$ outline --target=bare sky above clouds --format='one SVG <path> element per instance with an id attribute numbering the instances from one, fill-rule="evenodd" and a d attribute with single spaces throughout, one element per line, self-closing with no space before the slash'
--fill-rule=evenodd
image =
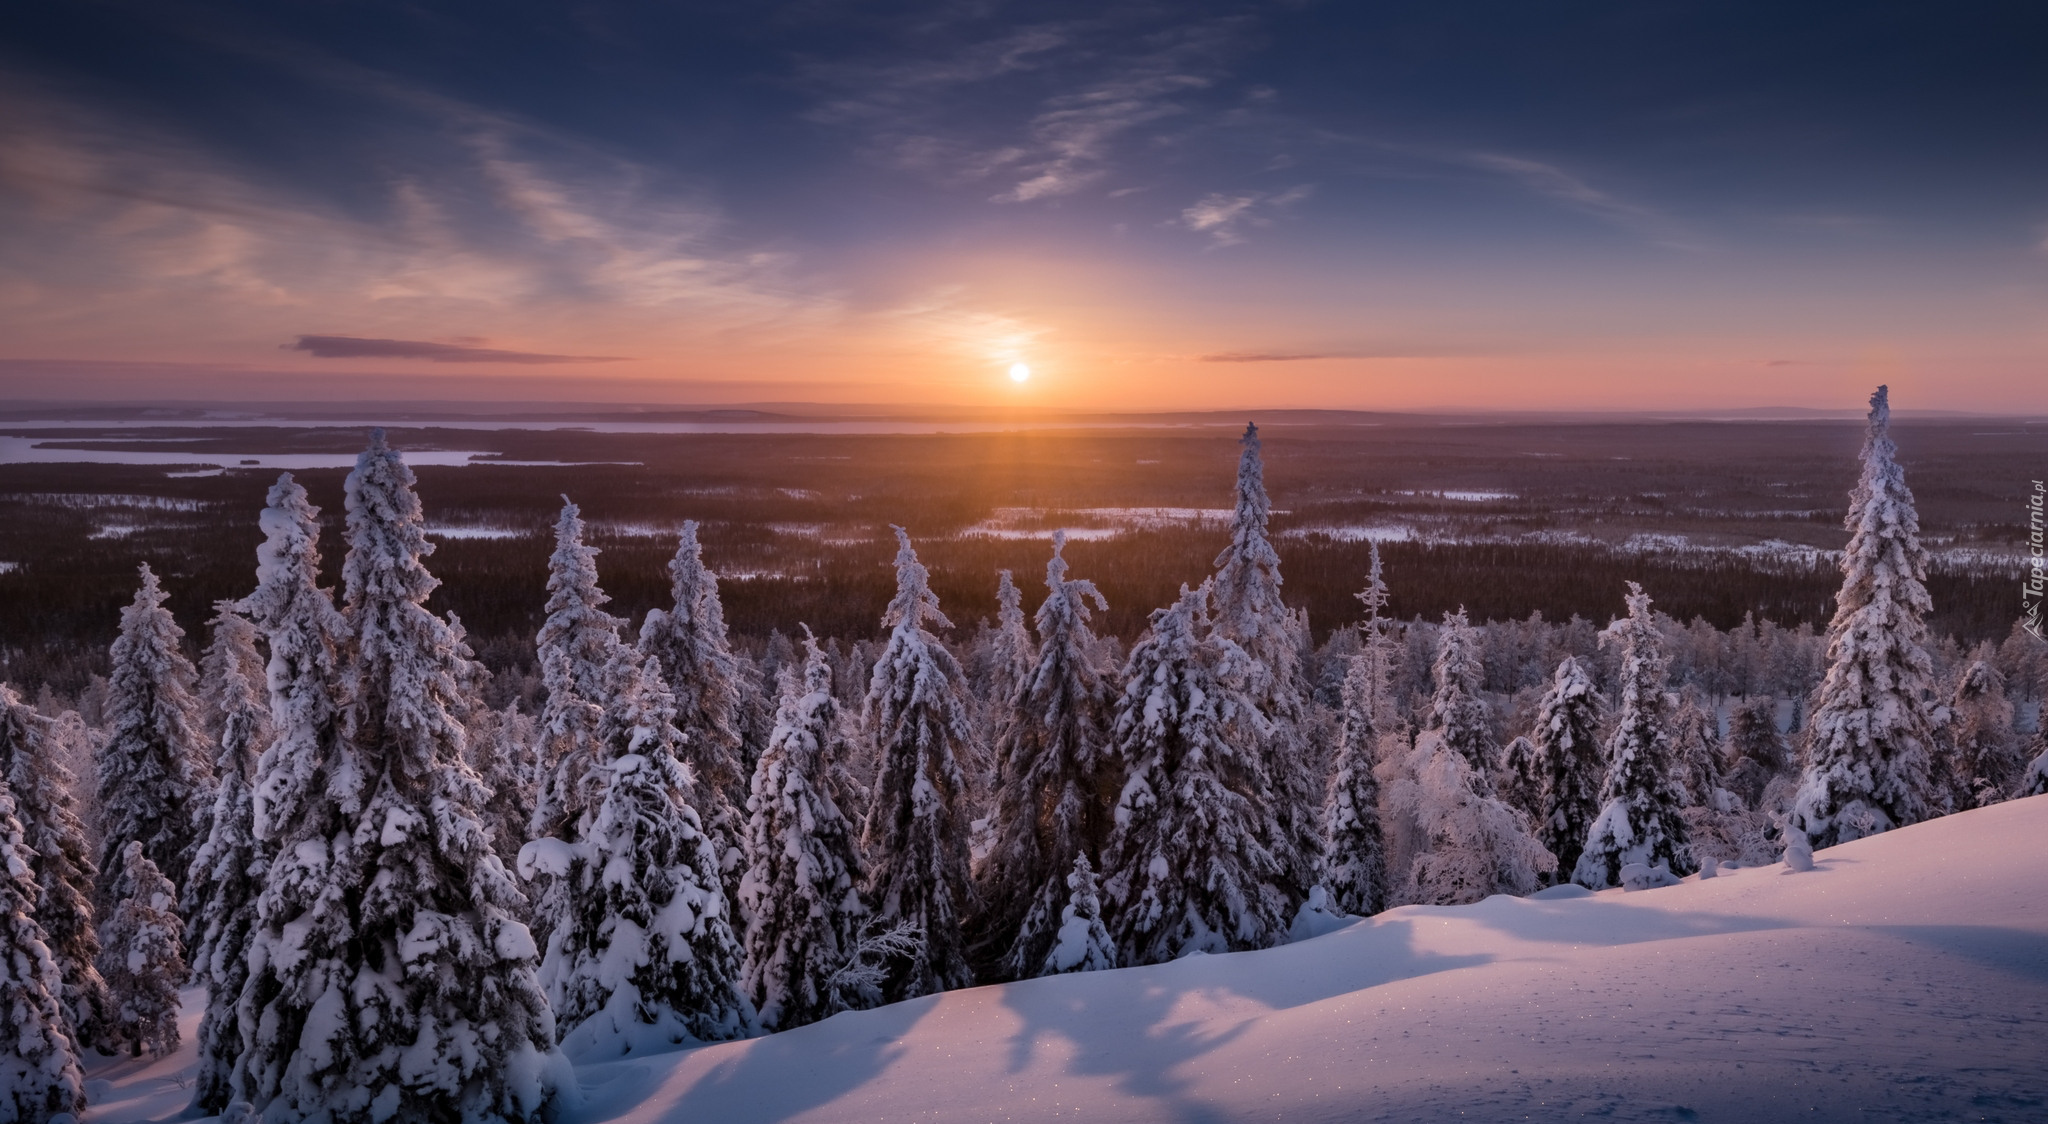
<path id="1" fill-rule="evenodd" d="M 0 35 L 0 397 L 313 398 L 411 384 L 423 395 L 703 402 L 799 399 L 1091 408 L 1854 405 L 1874 381 L 1891 381 L 1901 407 L 2048 411 L 2048 158 L 2042 10 L 2001 4 L 1254 4 L 362 3 L 327 5 L 115 1 L 17 12 Z"/>

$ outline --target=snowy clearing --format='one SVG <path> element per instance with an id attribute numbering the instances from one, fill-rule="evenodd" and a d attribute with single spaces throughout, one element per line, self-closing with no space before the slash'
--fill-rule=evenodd
<path id="1" fill-rule="evenodd" d="M 770 1037 L 588 1066 L 578 1071 L 585 1101 L 569 1124 L 1045 1120 L 1152 1122 L 1580 1119 L 1740 1121 L 2038 1121 L 2048 1117 L 2048 1081 L 2041 1065 L 2048 1026 L 2048 870 L 2040 861 L 2048 796 L 1972 811 L 1820 852 L 1810 874 L 1768 865 L 1643 892 L 1554 890 L 1532 899 L 1493 898 L 1472 907 L 1404 907 L 1285 948 L 960 991 L 833 1019 Z M 156 1062 L 94 1058 L 92 1122 L 159 1121 L 176 1115 L 191 1054 L 189 1018 L 184 1051 Z"/>

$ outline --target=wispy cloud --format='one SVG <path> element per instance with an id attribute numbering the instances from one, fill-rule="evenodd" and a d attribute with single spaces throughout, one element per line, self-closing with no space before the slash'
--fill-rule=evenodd
<path id="1" fill-rule="evenodd" d="M 1191 230 L 1209 235 L 1214 246 L 1236 245 L 1246 240 L 1245 227 L 1271 225 L 1275 216 L 1312 194 L 1312 185 L 1302 185 L 1277 193 L 1250 192 L 1234 194 L 1212 193 L 1182 211 L 1179 221 Z"/>
<path id="2" fill-rule="evenodd" d="M 626 361 L 623 356 L 576 356 L 490 348 L 468 344 L 320 335 L 299 335 L 293 344 L 282 345 L 282 349 L 307 353 L 316 358 L 333 359 L 420 359 L 438 363 L 484 363 L 528 365 L 582 364 Z"/>
<path id="3" fill-rule="evenodd" d="M 1703 243 L 1682 225 L 1656 208 L 1626 199 L 1596 187 L 1558 165 L 1520 157 L 1488 152 L 1469 152 L 1456 157 L 1457 161 L 1473 168 L 1508 178 L 1543 196 L 1638 235 L 1659 246 L 1680 250 L 1702 250 Z"/>
<path id="4" fill-rule="evenodd" d="M 871 150 L 896 165 L 953 185 L 998 181 L 1004 185 L 988 199 L 1001 203 L 1027 203 L 1074 195 L 1116 175 L 1121 159 L 1141 144 L 1147 127 L 1194 113 L 1190 98 L 1212 88 L 1224 75 L 1223 60 L 1239 49 L 1240 18 L 1168 23 L 1157 9 L 1123 5 L 1092 18 L 1035 25 L 977 37 L 948 23 L 921 22 L 905 33 L 900 49 L 917 57 L 843 60 L 812 64 L 807 79 L 829 92 L 813 115 L 818 120 L 862 129 L 871 135 Z"/>
<path id="5" fill-rule="evenodd" d="M 1201 355 L 1199 361 L 1209 363 L 1257 363 L 1307 361 L 1352 358 L 1358 357 L 1347 353 L 1283 353 L 1261 352 L 1224 352 Z"/>
<path id="6" fill-rule="evenodd" d="M 12 239 L 0 279 L 14 300 L 51 310 L 37 317 L 37 348 L 111 340 L 110 323 L 142 329 L 150 315 L 214 338 L 288 335 L 316 308 L 323 318 L 376 328 L 397 339 L 445 325 L 520 337 L 521 344 L 601 335 L 678 340 L 736 332 L 807 333 L 843 315 L 832 290 L 802 277 L 792 256 L 736 242 L 718 209 L 633 162 L 569 142 L 509 118 L 400 88 L 387 92 L 446 141 L 425 154 L 392 153 L 390 174 L 369 184 L 374 199 L 332 200 L 305 186 L 252 173 L 191 142 L 99 114 L 39 91 L 11 87 L 13 112 L 0 125 L 0 217 Z M 533 348 L 531 354 L 580 354 L 582 348 Z"/>

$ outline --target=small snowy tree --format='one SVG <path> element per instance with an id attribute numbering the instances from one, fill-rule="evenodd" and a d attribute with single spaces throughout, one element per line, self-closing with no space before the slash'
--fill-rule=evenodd
<path id="1" fill-rule="evenodd" d="M 110 1014 L 103 1038 L 110 1046 L 128 1049 L 133 1056 L 161 1057 L 178 1047 L 179 988 L 188 974 L 182 954 L 183 924 L 176 913 L 177 891 L 149 858 L 141 841 L 130 841 L 120 859 L 121 877 L 114 890 L 116 903 L 99 933 L 102 947 L 100 969 L 110 990 Z"/>
<path id="2" fill-rule="evenodd" d="M 1239 646 L 1208 628 L 1209 586 L 1183 591 L 1173 607 L 1152 612 L 1150 631 L 1132 650 L 1114 718 L 1113 744 L 1127 771 L 1104 861 L 1105 887 L 1121 962 L 1131 965 L 1162 963 L 1194 951 L 1218 952 L 1267 947 L 1285 939 L 1294 906 L 1277 845 L 1272 786 L 1257 751 L 1265 721 L 1244 688 L 1250 660 Z"/>
<path id="3" fill-rule="evenodd" d="M 1846 525 L 1852 535 L 1841 560 L 1844 580 L 1828 632 L 1826 676 L 1814 695 L 1801 782 L 1789 823 L 1819 849 L 1920 821 L 1928 815 L 1930 749 L 1933 730 L 1929 699 L 1935 687 L 1925 617 L 1932 607 L 1925 586 L 1929 558 L 1919 539 L 1917 514 L 1889 433 L 1888 389 L 1881 385 L 1873 395 L 1859 481 L 1852 494 Z"/>
<path id="4" fill-rule="evenodd" d="M 39 891 L 34 915 L 61 976 L 60 998 L 71 1039 L 80 1047 L 91 1045 L 107 1011 L 108 994 L 97 967 L 99 947 L 93 898 L 97 872 L 73 796 L 74 778 L 63 763 L 55 743 L 56 724 L 23 703 L 10 687 L 0 683 L 0 778 L 16 796 L 26 858 Z"/>
<path id="5" fill-rule="evenodd" d="M 97 778 L 103 833 L 98 875 L 102 901 L 110 901 L 128 842 L 138 841 L 157 868 L 176 880 L 184 875 L 196 838 L 196 825 L 211 782 L 208 754 L 191 688 L 196 672 L 178 648 L 184 634 L 163 604 L 166 595 L 147 563 L 140 567 L 142 581 L 133 603 L 122 612 L 120 632 L 111 649 L 107 740 L 100 752 Z"/>
<path id="6" fill-rule="evenodd" d="M 258 648 L 260 633 L 234 600 L 215 603 L 215 616 L 209 623 L 209 643 L 199 663 L 198 694 L 206 734 L 217 743 L 222 737 L 225 724 L 233 717 L 257 722 L 251 744 L 260 744 L 267 736 L 269 715 L 265 706 L 250 707 L 251 691 L 259 695 L 266 663 Z"/>
<path id="7" fill-rule="evenodd" d="M 816 1021 L 837 1011 L 829 980 L 846 963 L 858 943 L 866 912 L 857 890 L 862 873 L 853 828 L 835 800 L 832 774 L 845 747 L 838 703 L 832 691 L 832 668 L 806 627 L 803 679 L 788 678 L 773 732 L 756 767 L 748 804 L 747 867 L 739 894 L 748 919 L 744 988 L 766 1030 L 782 1030 Z"/>
<path id="8" fill-rule="evenodd" d="M 907 998 L 972 984 L 961 924 L 974 908 L 967 843 L 968 825 L 961 803 L 964 778 L 957 759 L 970 735 L 961 668 L 926 624 L 950 628 L 905 530 L 897 526 L 897 591 L 882 620 L 890 636 L 873 669 L 863 723 L 880 756 L 880 768 L 862 835 L 868 858 L 868 892 L 882 926 L 911 925 L 925 936 L 917 954 L 892 968 L 887 991 L 893 998 Z"/>
<path id="9" fill-rule="evenodd" d="M 1551 685 L 1539 703 L 1533 738 L 1542 774 L 1539 804 L 1535 811 L 1539 841 L 1556 856 L 1560 874 L 1574 870 L 1591 828 L 1601 809 L 1600 790 L 1605 771 L 1604 756 L 1597 742 L 1602 703 L 1591 679 L 1575 658 L 1567 657 L 1557 666 Z"/>
<path id="10" fill-rule="evenodd" d="M 1094 659 L 1089 603 L 1106 612 L 1108 604 L 1091 581 L 1066 578 L 1064 532 L 1056 533 L 1046 575 L 1048 595 L 1035 618 L 1041 641 L 1034 666 L 1027 666 L 1014 691 L 997 745 L 995 842 L 978 866 L 986 910 L 981 926 L 1006 978 L 1023 978 L 1041 969 L 1060 930 L 1060 910 L 1070 894 L 1067 884 L 1076 856 L 1099 853 L 1109 833 L 1108 807 L 1115 793 L 1109 750 L 1109 713 L 1115 689 Z"/>
<path id="11" fill-rule="evenodd" d="M 693 782 L 677 756 L 673 703 L 657 663 L 624 649 L 610 675 L 617 694 L 600 730 L 605 754 L 586 774 L 591 797 L 569 839 L 540 839 L 522 851 L 521 868 L 545 870 L 561 881 L 550 901 L 562 912 L 548 920 L 549 942 L 540 972 L 571 1054 L 627 1052 L 646 1042 L 715 1041 L 742 1036 L 752 1027 L 752 1010 L 738 992 L 741 958 L 719 876 L 717 852 L 687 798 Z"/>
<path id="12" fill-rule="evenodd" d="M 219 678 L 207 687 L 219 715 L 219 755 L 214 763 L 217 782 L 205 836 L 194 855 L 184 892 L 183 915 L 190 922 L 193 973 L 207 990 L 207 1007 L 198 1031 L 198 1060 L 193 1106 L 209 1114 L 218 1114 L 233 1100 L 232 1071 L 243 1045 L 235 1012 L 248 977 L 247 963 L 267 861 L 255 842 L 252 782 L 269 715 L 242 659 L 215 662 Z M 241 638 L 223 643 L 218 638 L 254 628 L 224 603 L 216 620 L 216 649 L 233 644 L 254 653 L 254 642 Z"/>
<path id="13" fill-rule="evenodd" d="M 549 561 L 547 615 L 537 637 L 537 652 L 548 696 L 541 723 L 547 741 L 544 760 L 547 771 L 532 824 L 534 836 L 555 835 L 564 823 L 573 823 L 587 810 L 582 802 L 585 774 L 606 757 L 597 727 L 617 685 L 610 678 L 622 645 L 619 637 L 620 621 L 601 608 L 611 599 L 599 588 L 595 548 L 585 545 L 579 507 L 566 499 L 555 529 L 556 548 Z"/>
<path id="14" fill-rule="evenodd" d="M 1979 658 L 1966 668 L 1951 697 L 1948 743 L 1951 756 L 1945 771 L 1953 788 L 1952 798 L 1958 810 L 1987 806 L 2006 799 L 2019 779 L 2024 764 L 2013 729 L 2013 705 L 2006 699 L 2004 677 L 1988 662 Z"/>
<path id="15" fill-rule="evenodd" d="M 1243 692 L 1264 718 L 1258 749 L 1273 790 L 1271 810 L 1282 830 L 1271 842 L 1284 873 L 1279 885 L 1294 908 L 1317 876 L 1322 835 L 1321 789 L 1304 730 L 1309 693 L 1302 657 L 1309 644 L 1306 615 L 1288 609 L 1281 598 L 1280 560 L 1267 534 L 1272 505 L 1263 481 L 1262 443 L 1255 424 L 1249 424 L 1242 438 L 1230 543 L 1217 557 L 1211 597 L 1216 634 L 1236 644 L 1245 656 Z"/>
<path id="16" fill-rule="evenodd" d="M 1690 689 L 1681 693 L 1679 704 L 1670 720 L 1671 742 L 1674 779 L 1688 806 L 1713 807 L 1717 805 L 1716 792 L 1722 788 L 1722 771 L 1718 748 L 1720 740 L 1716 720 L 1709 706 Z"/>
<path id="17" fill-rule="evenodd" d="M 2038 731 L 2031 748 L 2038 751 L 2028 765 L 2022 776 L 2018 789 L 2020 796 L 2035 796 L 2048 794 L 2048 723 L 2044 723 Z"/>
<path id="18" fill-rule="evenodd" d="M 1696 870 L 1681 809 L 1685 801 L 1674 779 L 1667 708 L 1667 670 L 1662 638 L 1652 617 L 1649 598 L 1637 583 L 1629 582 L 1628 616 L 1617 619 L 1601 637 L 1621 647 L 1620 706 L 1606 750 L 1608 768 L 1600 791 L 1601 812 L 1590 828 L 1571 880 L 1593 890 L 1622 884 L 1624 868 L 1635 866 L 1646 868 L 1645 877 L 1658 881 L 1680 878 Z"/>
<path id="19" fill-rule="evenodd" d="M 483 711 L 469 743 L 470 764 L 490 793 L 480 812 L 502 863 L 512 864 L 527 838 L 537 798 L 539 772 L 537 723 L 519 711 L 516 702 L 508 702 L 501 711 Z"/>
<path id="20" fill-rule="evenodd" d="M 1361 649 L 1358 658 L 1364 661 L 1369 714 L 1376 730 L 1386 733 L 1394 728 L 1397 718 L 1392 681 L 1398 658 L 1399 643 L 1392 634 L 1392 622 L 1384 613 L 1392 597 L 1384 576 L 1377 541 L 1369 543 L 1369 569 L 1367 587 L 1355 595 L 1366 611 L 1361 624 Z"/>
<path id="21" fill-rule="evenodd" d="M 1022 605 L 1022 595 L 1014 581 L 1012 570 L 998 570 L 999 578 L 997 594 L 998 611 L 996 628 L 989 634 L 986 673 L 986 697 L 999 714 L 1007 711 L 1019 686 L 1030 676 L 1038 656 Z M 1056 531 L 1055 536 L 1055 554 L 1064 543 L 1064 531 Z"/>
<path id="22" fill-rule="evenodd" d="M 1368 916 L 1386 908 L 1388 887 L 1386 849 L 1380 814 L 1380 785 L 1375 771 L 1378 763 L 1378 728 L 1374 715 L 1373 668 L 1364 654 L 1352 658 L 1343 688 L 1343 720 L 1336 769 L 1328 788 L 1324 811 L 1325 835 L 1321 884 L 1339 910 L 1357 916 Z"/>
<path id="23" fill-rule="evenodd" d="M 1455 613 L 1446 613 L 1439 635 L 1439 647 L 1432 671 L 1436 686 L 1426 729 L 1440 733 L 1447 745 L 1462 755 L 1490 792 L 1494 751 L 1490 710 L 1481 692 L 1484 676 L 1478 637 L 1462 607 Z"/>
<path id="24" fill-rule="evenodd" d="M 1516 736 L 1501 751 L 1498 765 L 1495 770 L 1498 793 L 1506 802 L 1532 816 L 1538 815 L 1543 810 L 1542 791 L 1544 780 L 1544 760 L 1533 742 L 1527 736 Z"/>
<path id="25" fill-rule="evenodd" d="M 517 916 L 523 903 L 476 815 L 486 793 L 464 761 L 464 730 L 456 719 L 459 664 L 455 632 L 423 605 L 438 584 L 421 561 L 431 551 L 411 471 L 375 430 L 346 483 L 345 621 L 350 658 L 344 666 L 338 736 L 305 738 L 293 732 L 303 714 L 279 723 L 279 745 L 292 747 L 289 761 L 265 755 L 266 773 L 302 777 L 303 783 L 276 786 L 297 808 L 291 820 L 269 820 L 259 805 L 259 836 L 273 848 L 239 1021 L 246 1046 L 237 1068 L 238 1094 L 268 1119 L 320 1118 L 339 1124 L 369 1124 L 374 1120 L 535 1120 L 551 1110 L 562 1064 L 554 1049 L 554 1019 L 536 979 L 532 938 Z M 303 595 L 310 584 L 303 499 L 274 491 L 267 529 L 260 580 L 275 575 L 287 595 Z M 306 698 L 320 689 L 309 674 L 318 656 L 295 641 L 284 646 L 294 663 L 281 677 L 279 633 L 272 632 L 273 697 L 283 678 Z M 301 623 L 286 631 L 298 638 L 313 631 Z"/>
<path id="26" fill-rule="evenodd" d="M 1117 966 L 1115 946 L 1103 922 L 1097 878 L 1085 854 L 1076 854 L 1072 868 L 1065 880 L 1069 896 L 1061 914 L 1061 923 L 1038 974 L 1049 975 L 1113 969 Z"/>
<path id="27" fill-rule="evenodd" d="M 7 1017 L 0 1020 L 0 1123 L 43 1124 L 59 1113 L 78 1115 L 84 1109 L 83 1080 L 70 1021 L 60 997 L 65 986 L 37 916 L 38 890 L 14 797 L 4 779 L 0 777 L 0 1009 Z"/>
<path id="28" fill-rule="evenodd" d="M 751 684 L 743 663 L 731 649 L 716 573 L 704 565 L 696 520 L 683 524 L 676 553 L 670 564 L 672 607 L 649 611 L 638 640 L 641 652 L 656 658 L 675 701 L 677 727 L 683 734 L 680 752 L 697 777 L 697 808 L 719 850 L 721 877 L 729 895 L 736 894 L 743 861 L 744 818 L 739 810 L 746 798 L 751 769 L 743 745 L 744 713 Z"/>
<path id="29" fill-rule="evenodd" d="M 1524 814 L 1492 796 L 1478 772 L 1437 730 L 1422 733 L 1389 790 L 1390 810 L 1414 824 L 1419 847 L 1399 896 L 1404 904 L 1452 905 L 1473 903 L 1493 894 L 1526 895 L 1539 887 L 1541 875 L 1555 870 L 1555 860 L 1531 832 Z"/>

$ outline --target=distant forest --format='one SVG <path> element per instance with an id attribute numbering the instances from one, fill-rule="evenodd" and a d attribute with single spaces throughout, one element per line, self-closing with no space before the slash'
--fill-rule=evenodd
<path id="1" fill-rule="evenodd" d="M 668 435 L 393 429 L 396 447 L 483 449 L 509 460 L 638 462 L 417 469 L 430 523 L 504 537 L 442 538 L 428 565 L 444 583 L 431 606 L 459 614 L 483 663 L 510 680 L 531 678 L 553 515 L 565 493 L 584 507 L 612 610 L 635 621 L 666 598 L 673 526 L 697 518 L 737 642 L 757 652 L 801 623 L 848 643 L 875 637 L 893 580 L 891 523 L 911 531 L 961 643 L 995 610 L 996 571 L 1008 568 L 1034 605 L 1048 547 L 1043 539 L 988 537 L 973 531 L 1001 509 L 1044 509 L 1043 525 L 1063 525 L 1062 513 L 1138 507 L 1220 509 L 1229 505 L 1234 429 L 909 436 Z M 1749 617 L 1791 630 L 1825 627 L 1840 578 L 1827 555 L 1731 550 L 1760 543 L 1836 550 L 1861 427 L 1853 422 L 1271 428 L 1266 461 L 1288 603 L 1305 610 L 1319 645 L 1355 620 L 1369 545 L 1343 528 L 1379 527 L 1395 617 L 1431 621 L 1463 605 L 1475 621 L 1607 621 L 1621 611 L 1624 582 L 1640 581 L 1668 616 L 1729 631 Z M 0 464 L 0 676 L 75 696 L 99 673 L 141 560 L 158 569 L 193 648 L 213 602 L 252 588 L 257 511 L 275 470 L 237 469 L 202 477 L 110 464 Z M 2043 462 L 2048 436 L 2016 425 L 1999 434 L 1979 422 L 1901 424 L 1900 443 L 1935 565 L 1933 630 L 1959 650 L 2007 639 L 2017 615 L 2017 574 L 1994 563 L 2017 540 L 2020 490 Z M 1133 526 L 1068 546 L 1074 574 L 1094 579 L 1111 602 L 1100 629 L 1129 643 L 1181 584 L 1207 575 L 1227 533 L 1216 522 Z M 345 453 L 361 447 L 359 429 L 56 433 L 51 439 L 80 448 L 141 448 L 170 434 L 203 449 Z M 326 565 L 338 566 L 342 468 L 297 473 L 326 514 Z M 1957 548 L 1969 564 L 1940 561 Z"/>

